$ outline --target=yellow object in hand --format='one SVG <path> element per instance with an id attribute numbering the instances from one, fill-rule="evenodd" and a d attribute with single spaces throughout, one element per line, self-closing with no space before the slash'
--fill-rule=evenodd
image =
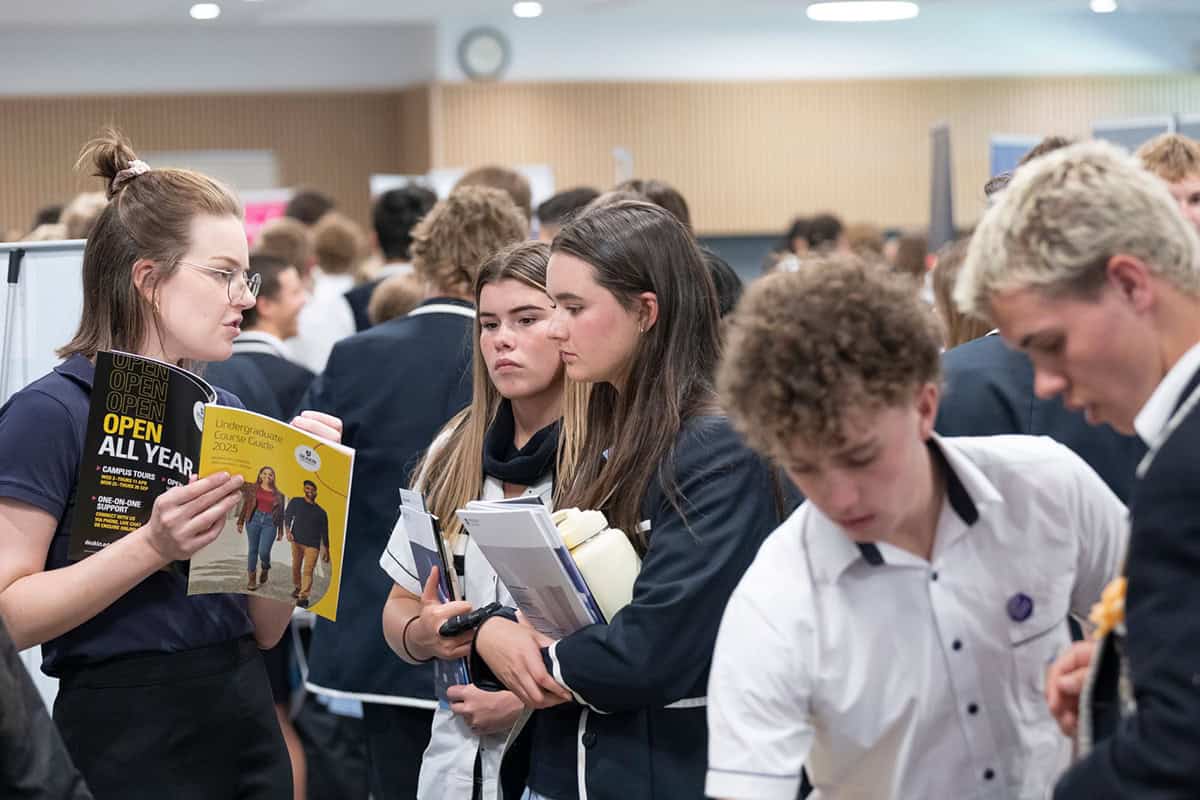
<path id="1" fill-rule="evenodd" d="M 617 612 L 631 602 L 633 585 L 640 570 L 641 563 L 632 545 L 623 532 L 608 527 L 607 520 L 601 511 L 572 508 L 556 511 L 551 517 L 606 620 L 611 621 Z"/>
<path id="2" fill-rule="evenodd" d="M 1115 579 L 1108 584 L 1103 591 L 1099 602 L 1093 605 L 1089 615 L 1089 620 L 1097 626 L 1093 636 L 1097 639 L 1101 639 L 1124 621 L 1125 611 L 1125 599 L 1127 584 L 1127 579 L 1123 576 Z"/>

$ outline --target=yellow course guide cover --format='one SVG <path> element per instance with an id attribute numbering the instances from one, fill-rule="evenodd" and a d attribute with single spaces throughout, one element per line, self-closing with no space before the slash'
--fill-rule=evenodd
<path id="1" fill-rule="evenodd" d="M 274 419 L 241 409 L 209 404 L 205 409 L 198 475 L 205 476 L 221 471 L 240 474 L 246 479 L 241 498 L 227 518 L 218 538 L 191 558 L 188 594 L 235 592 L 292 602 L 330 620 L 336 619 L 354 455 L 352 448 L 328 442 Z"/>

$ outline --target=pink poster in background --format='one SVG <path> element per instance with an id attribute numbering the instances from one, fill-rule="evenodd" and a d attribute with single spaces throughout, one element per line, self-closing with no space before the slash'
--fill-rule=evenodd
<path id="1" fill-rule="evenodd" d="M 294 193 L 289 189 L 275 189 L 244 192 L 240 196 L 243 204 L 245 216 L 245 228 L 248 241 L 252 248 L 262 226 L 271 219 L 283 216 L 285 208 Z"/>

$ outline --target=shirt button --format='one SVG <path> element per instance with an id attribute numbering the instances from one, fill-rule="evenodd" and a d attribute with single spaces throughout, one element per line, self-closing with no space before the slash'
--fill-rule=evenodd
<path id="1" fill-rule="evenodd" d="M 597 744 L 597 733 L 590 731 L 583 733 L 581 741 L 585 749 L 591 749 Z"/>
<path id="2" fill-rule="evenodd" d="M 970 703 L 967 708 L 968 713 L 972 715 L 976 715 L 980 707 L 975 703 Z"/>
<path id="3" fill-rule="evenodd" d="M 936 581 L 938 580 L 939 574 L 936 570 L 931 573 L 931 580 Z"/>
<path id="4" fill-rule="evenodd" d="M 956 651 L 961 650 L 962 646 L 961 640 L 955 639 L 952 644 L 952 649 Z"/>
<path id="5" fill-rule="evenodd" d="M 984 771 L 983 776 L 985 781 L 991 781 L 995 776 L 994 769 L 989 768 Z"/>

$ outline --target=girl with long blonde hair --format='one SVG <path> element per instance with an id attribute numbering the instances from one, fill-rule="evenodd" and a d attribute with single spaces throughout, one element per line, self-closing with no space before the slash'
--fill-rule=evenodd
<path id="1" fill-rule="evenodd" d="M 452 660 L 468 655 L 472 633 L 442 638 L 437 631 L 448 618 L 494 602 L 511 606 L 514 602 L 478 548 L 470 542 L 454 512 L 473 500 L 533 495 L 551 504 L 564 402 L 564 373 L 557 345 L 547 334 L 553 307 L 545 287 L 549 246 L 527 241 L 499 252 L 483 264 L 475 284 L 476 320 L 472 403 L 447 424 L 417 468 L 414 487 L 424 493 L 428 510 L 439 519 L 444 537 L 461 568 L 459 579 L 466 600 L 444 604 L 438 600 L 435 575 L 421 585 L 401 522 L 380 562 L 396 581 L 383 613 L 384 634 L 396 654 L 412 664 L 438 659 Z M 423 800 L 465 800 L 494 794 L 503 740 L 524 706 L 511 692 L 485 691 L 472 684 L 449 687 L 449 706 L 439 708 L 434 717 L 431 740 L 422 762 L 417 796 Z M 567 394 L 583 397 L 579 390 Z"/>

